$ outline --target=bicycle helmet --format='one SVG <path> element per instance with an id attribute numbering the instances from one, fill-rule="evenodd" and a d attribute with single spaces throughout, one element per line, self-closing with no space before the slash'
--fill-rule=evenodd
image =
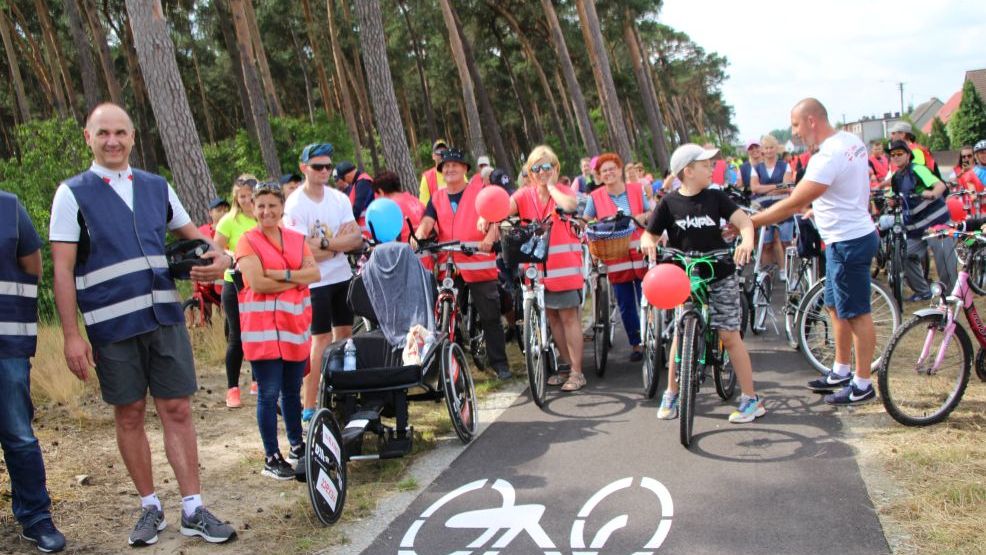
<path id="1" fill-rule="evenodd" d="M 203 266 L 211 264 L 211 260 L 200 258 L 204 253 L 210 250 L 210 246 L 206 241 L 198 239 L 176 241 L 167 245 L 165 254 L 167 259 L 170 273 L 173 279 L 190 280 L 190 269 L 196 266 Z"/>
<path id="2" fill-rule="evenodd" d="M 986 139 L 984 139 L 977 142 L 976 142 L 973 149 L 975 153 L 981 151 L 986 151 Z"/>

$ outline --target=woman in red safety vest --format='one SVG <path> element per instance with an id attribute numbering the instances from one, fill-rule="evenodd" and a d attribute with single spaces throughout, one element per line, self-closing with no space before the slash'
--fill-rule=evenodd
<path id="1" fill-rule="evenodd" d="M 279 398 L 290 445 L 289 458 L 298 459 L 304 452 L 302 434 L 300 393 L 303 375 L 311 346 L 311 303 L 308 285 L 320 280 L 320 271 L 303 235 L 281 227 L 284 199 L 280 186 L 276 183 L 261 183 L 253 191 L 254 214 L 258 221 L 258 226 L 244 234 L 236 249 L 236 259 L 243 278 L 243 286 L 239 293 L 240 330 L 245 358 L 251 363 L 254 378 L 258 382 L 257 421 L 265 452 L 263 475 L 282 480 L 293 479 L 293 467 L 282 456 L 278 447 L 276 406 Z"/>
<path id="2" fill-rule="evenodd" d="M 622 159 L 616 153 L 606 153 L 599 156 L 598 167 L 603 185 L 591 193 L 583 215 L 585 219 L 602 219 L 615 215 L 618 210 L 634 219 L 636 227 L 631 236 L 630 248 L 625 257 L 615 260 L 606 261 L 609 281 L 613 286 L 625 331 L 632 349 L 630 360 L 635 362 L 642 360 L 639 315 L 639 303 L 642 280 L 647 270 L 647 265 L 639 251 L 640 239 L 650 208 L 640 183 L 625 183 L 622 172 Z"/>
<path id="3" fill-rule="evenodd" d="M 546 273 L 543 277 L 545 290 L 545 307 L 551 331 L 562 359 L 569 362 L 570 369 L 559 368 L 559 373 L 549 378 L 548 385 L 561 385 L 563 391 L 577 391 L 587 383 L 582 369 L 583 338 L 581 324 L 581 297 L 584 280 L 582 269 L 581 242 L 566 223 L 555 212 L 556 207 L 570 212 L 577 208 L 578 200 L 571 188 L 557 184 L 559 176 L 559 160 L 549 146 L 540 145 L 531 152 L 525 165 L 530 177 L 531 186 L 522 188 L 513 194 L 510 201 L 510 214 L 529 220 L 541 220 L 551 216 L 551 232 L 549 237 Z"/>

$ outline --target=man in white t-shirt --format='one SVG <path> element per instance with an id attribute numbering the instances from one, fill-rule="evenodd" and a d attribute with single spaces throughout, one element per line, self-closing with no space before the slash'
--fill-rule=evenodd
<path id="1" fill-rule="evenodd" d="M 299 159 L 299 167 L 305 178 L 304 183 L 285 201 L 284 222 L 286 226 L 306 236 L 307 241 L 321 272 L 321 279 L 311 285 L 312 318 L 311 329 L 312 337 L 311 370 L 305 378 L 303 388 L 303 420 L 308 421 L 313 416 L 324 350 L 332 343 L 352 336 L 353 313 L 347 302 L 348 283 L 353 275 L 345 253 L 362 245 L 361 232 L 355 220 L 349 198 L 330 184 L 332 172 L 332 144 L 316 143 L 305 147 Z"/>
<path id="2" fill-rule="evenodd" d="M 811 204 L 816 224 L 822 239 L 826 244 L 825 304 L 832 317 L 836 342 L 835 362 L 831 371 L 823 377 L 809 382 L 809 388 L 822 393 L 839 390 L 825 397 L 827 403 L 835 405 L 855 405 L 875 400 L 875 392 L 870 379 L 870 371 L 875 349 L 875 331 L 871 315 L 870 267 L 880 241 L 868 211 L 869 197 L 869 174 L 867 149 L 860 139 L 849 133 L 835 130 L 828 121 L 827 111 L 817 99 L 807 98 L 796 104 L 791 113 L 792 133 L 810 149 L 816 146 L 820 149 L 809 161 L 804 177 L 787 199 L 778 202 L 752 219 L 758 227 L 784 220 L 801 208 Z M 855 353 L 856 369 L 854 377 L 850 365 L 852 349 Z"/>

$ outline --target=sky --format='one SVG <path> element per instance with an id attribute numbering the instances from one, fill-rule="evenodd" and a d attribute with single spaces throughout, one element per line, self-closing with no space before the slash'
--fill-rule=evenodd
<path id="1" fill-rule="evenodd" d="M 812 95 L 822 101 L 834 123 L 901 110 L 898 82 L 904 82 L 904 106 L 917 105 L 934 96 L 944 102 L 963 85 L 965 70 L 986 68 L 986 10 L 981 2 L 966 0 L 827 0 L 820 2 L 792 2 L 777 0 L 734 2 L 715 0 L 665 0 L 657 20 L 687 34 L 706 51 L 715 51 L 729 59 L 723 91 L 726 102 L 732 105 L 741 141 L 790 125 L 789 110 L 799 99 Z"/>

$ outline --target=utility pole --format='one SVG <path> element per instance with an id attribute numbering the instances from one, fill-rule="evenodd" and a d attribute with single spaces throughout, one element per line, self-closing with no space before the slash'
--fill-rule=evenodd
<path id="1" fill-rule="evenodd" d="M 904 108 L 904 82 L 899 82 L 898 85 L 900 97 L 900 113 L 903 118 L 905 113 Z"/>

